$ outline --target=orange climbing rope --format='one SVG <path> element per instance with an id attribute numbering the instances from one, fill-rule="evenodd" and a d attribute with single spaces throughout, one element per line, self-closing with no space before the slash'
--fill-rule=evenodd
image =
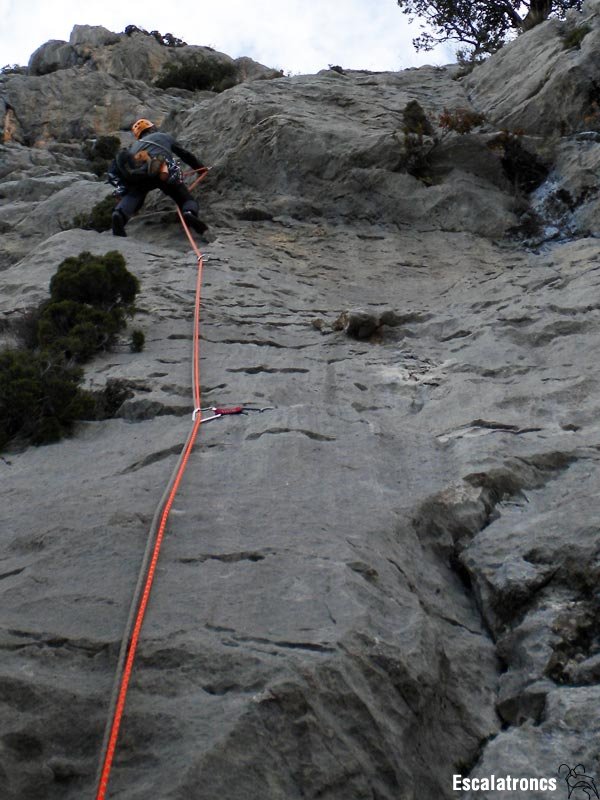
<path id="1" fill-rule="evenodd" d="M 186 223 L 183 214 L 178 206 L 177 212 L 187 237 L 197 257 L 198 269 L 195 303 L 193 339 L 192 374 L 192 380 L 194 407 L 194 421 L 201 417 L 200 406 L 201 397 L 200 392 L 199 363 L 199 330 L 200 302 L 201 296 L 200 292 L 202 276 L 203 261 L 203 257 L 194 240 Z"/>
<path id="2" fill-rule="evenodd" d="M 184 173 L 185 176 L 191 175 L 197 173 L 197 176 L 193 182 L 188 186 L 188 190 L 191 192 L 206 176 L 210 168 L 205 167 L 201 167 L 201 168 Z"/>
<path id="3" fill-rule="evenodd" d="M 197 257 L 197 272 L 195 300 L 192 365 L 192 385 L 194 408 L 193 423 L 177 464 L 157 509 L 150 530 L 148 542 L 122 643 L 107 726 L 104 739 L 97 785 L 96 800 L 105 800 L 136 653 L 154 579 L 159 556 L 170 512 L 185 471 L 202 421 L 199 364 L 199 334 L 203 257 L 193 238 L 181 212 L 178 207 L 179 219 Z M 191 189 L 206 176 L 208 169 L 194 170 L 200 174 Z"/>

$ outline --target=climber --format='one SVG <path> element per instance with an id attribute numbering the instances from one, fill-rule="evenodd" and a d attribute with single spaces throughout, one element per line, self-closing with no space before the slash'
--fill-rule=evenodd
<path id="1" fill-rule="evenodd" d="M 194 170 L 202 168 L 202 163 L 190 152 L 182 147 L 172 135 L 158 131 L 155 125 L 149 119 L 139 119 L 132 126 L 132 132 L 137 141 L 129 148 L 121 150 L 117 155 L 108 170 L 108 180 L 116 189 L 115 194 L 121 198 L 112 214 L 112 231 L 114 236 L 126 236 L 125 227 L 130 217 L 141 208 L 148 192 L 157 188 L 174 200 L 182 211 L 186 223 L 199 234 L 205 234 L 208 226 L 198 218 L 198 204 L 184 184 L 181 168 L 173 156 L 178 156 Z"/>

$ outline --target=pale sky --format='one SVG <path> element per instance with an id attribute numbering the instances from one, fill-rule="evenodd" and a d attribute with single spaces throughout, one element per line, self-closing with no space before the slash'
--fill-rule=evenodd
<path id="1" fill-rule="evenodd" d="M 313 73 L 332 64 L 347 68 L 377 70 L 396 70 L 427 64 L 445 64 L 455 60 L 453 46 L 426 53 L 415 53 L 411 40 L 420 32 L 416 25 L 411 27 L 394 0 L 209 0 L 131 0 L 90 0 L 80 3 L 69 0 L 0 0 L 0 67 L 6 64 L 26 64 L 35 49 L 50 39 L 68 40 L 74 24 L 102 25 L 115 32 L 121 32 L 129 24 L 163 33 L 169 32 L 190 44 L 210 46 L 233 57 L 248 56 L 266 65 L 293 73 Z"/>

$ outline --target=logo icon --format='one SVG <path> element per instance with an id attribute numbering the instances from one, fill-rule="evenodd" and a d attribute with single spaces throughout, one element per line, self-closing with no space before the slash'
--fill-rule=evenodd
<path id="1" fill-rule="evenodd" d="M 574 768 L 570 768 L 568 764 L 561 764 L 558 770 L 559 776 L 565 780 L 568 788 L 568 798 L 573 798 L 573 800 L 592 800 L 592 798 L 596 798 L 600 800 L 600 796 L 593 777 L 585 774 L 585 766 L 582 764 L 577 764 Z"/>

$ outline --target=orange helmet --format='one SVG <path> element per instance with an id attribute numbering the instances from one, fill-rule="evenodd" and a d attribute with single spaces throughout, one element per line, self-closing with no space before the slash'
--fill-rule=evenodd
<path id="1" fill-rule="evenodd" d="M 139 139 L 143 132 L 149 129 L 154 127 L 154 124 L 148 119 L 143 118 L 138 120 L 133 124 L 131 129 L 136 139 Z"/>

